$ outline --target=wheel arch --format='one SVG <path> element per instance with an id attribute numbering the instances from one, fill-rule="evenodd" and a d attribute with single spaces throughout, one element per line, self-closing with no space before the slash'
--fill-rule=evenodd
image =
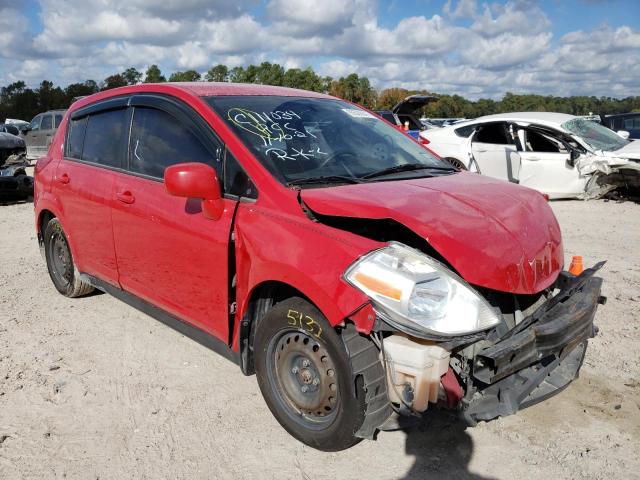
<path id="1" fill-rule="evenodd" d="M 242 317 L 237 330 L 237 340 L 240 356 L 240 364 L 242 372 L 246 375 L 251 375 L 255 373 L 253 350 L 253 341 L 257 326 L 261 318 L 276 304 L 293 297 L 303 298 L 321 311 L 323 310 L 306 294 L 291 284 L 278 280 L 265 280 L 255 285 L 250 292 L 241 312 L 239 312 Z"/>

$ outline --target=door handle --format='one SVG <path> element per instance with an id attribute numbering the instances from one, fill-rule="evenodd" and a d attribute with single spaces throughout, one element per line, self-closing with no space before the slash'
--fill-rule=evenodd
<path id="1" fill-rule="evenodd" d="M 58 177 L 58 181 L 63 184 L 68 184 L 70 181 L 70 177 L 65 173 L 64 173 Z"/>
<path id="2" fill-rule="evenodd" d="M 541 158 L 537 156 L 528 156 L 524 158 L 527 160 L 534 161 L 542 160 L 541 159 Z"/>
<path id="3" fill-rule="evenodd" d="M 134 195 L 129 191 L 124 191 L 122 192 L 118 192 L 116 195 L 117 200 L 121 202 L 126 204 L 130 204 L 134 203 L 135 199 Z"/>

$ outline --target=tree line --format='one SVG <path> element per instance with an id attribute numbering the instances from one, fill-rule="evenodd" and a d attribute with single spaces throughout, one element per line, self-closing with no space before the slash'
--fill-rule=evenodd
<path id="1" fill-rule="evenodd" d="M 44 79 L 37 88 L 29 88 L 24 81 L 16 81 L 0 89 L 0 122 L 7 118 L 29 120 L 39 113 L 47 110 L 68 108 L 75 98 L 114 88 L 141 83 L 182 82 L 199 81 L 249 83 L 282 86 L 326 93 L 349 100 L 375 110 L 389 109 L 410 94 L 430 94 L 439 98 L 424 107 L 422 113 L 428 118 L 458 117 L 473 118 L 488 114 L 517 111 L 547 111 L 567 113 L 575 115 L 623 113 L 633 111 L 640 111 L 640 96 L 631 96 L 621 99 L 609 97 L 581 96 L 562 97 L 527 94 L 521 95 L 507 92 L 501 100 L 485 99 L 469 100 L 459 95 L 449 95 L 421 90 L 408 90 L 400 88 L 389 88 L 378 91 L 370 84 L 368 78 L 354 73 L 337 79 L 319 75 L 311 68 L 285 68 L 279 64 L 264 62 L 259 65 L 229 68 L 224 65 L 213 66 L 204 75 L 194 70 L 172 72 L 167 79 L 157 65 L 150 65 L 144 73 L 132 67 L 110 76 L 99 82 L 89 80 L 60 87 Z"/>

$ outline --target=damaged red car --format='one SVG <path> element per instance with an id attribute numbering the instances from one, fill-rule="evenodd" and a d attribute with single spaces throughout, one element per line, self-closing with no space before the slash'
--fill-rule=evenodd
<path id="1" fill-rule="evenodd" d="M 269 410 L 290 434 L 313 448 L 330 451 L 345 449 L 404 418 L 419 418 L 435 407 L 449 408 L 470 424 L 514 413 L 563 389 L 578 375 L 589 339 L 595 334 L 594 316 L 601 297 L 600 263 L 575 276 L 563 270 L 563 249 L 559 226 L 543 195 L 530 189 L 457 170 L 372 113 L 337 98 L 311 92 L 267 86 L 193 83 L 128 86 L 78 100 L 65 115 L 46 156 L 37 162 L 34 199 L 37 234 L 53 284 L 61 294 L 72 298 L 102 289 L 236 362 L 245 375 L 255 374 Z"/>

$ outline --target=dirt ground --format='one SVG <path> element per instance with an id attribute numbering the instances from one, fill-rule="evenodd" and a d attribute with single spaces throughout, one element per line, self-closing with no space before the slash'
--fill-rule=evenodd
<path id="1" fill-rule="evenodd" d="M 566 255 L 583 254 L 586 266 L 606 258 L 604 293 L 609 301 L 596 315 L 601 334 L 591 341 L 580 379 L 555 398 L 513 416 L 468 429 L 436 412 L 420 427 L 408 432 L 381 433 L 377 441 L 365 441 L 345 452 L 324 454 L 298 443 L 277 424 L 264 403 L 254 377 L 243 377 L 238 368 L 223 358 L 108 295 L 100 294 L 73 300 L 60 296 L 51 284 L 34 235 L 32 203 L 0 206 L 0 479 L 37 479 L 276 478 L 280 479 L 469 478 L 640 478 L 640 253 L 640 205 L 629 203 L 568 201 L 551 203 L 563 229 Z"/>

